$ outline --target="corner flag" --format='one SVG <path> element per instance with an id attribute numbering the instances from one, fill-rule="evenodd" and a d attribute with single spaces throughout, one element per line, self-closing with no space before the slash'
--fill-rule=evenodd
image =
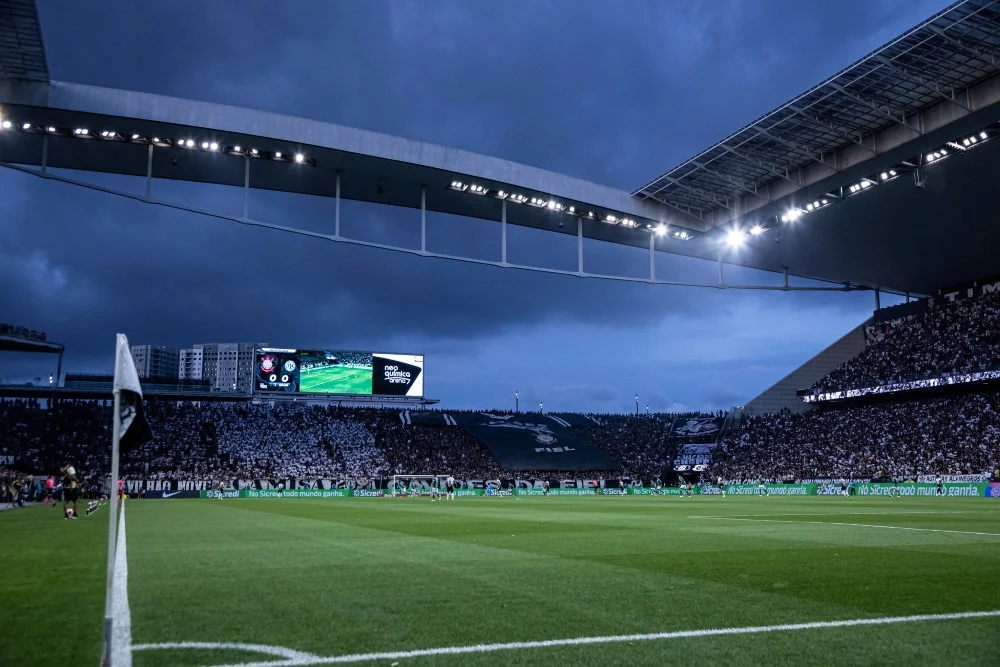
<path id="1" fill-rule="evenodd" d="M 115 644 L 113 609 L 116 548 L 116 523 L 119 517 L 118 508 L 121 499 L 118 490 L 120 453 L 136 448 L 151 437 L 151 431 L 143 413 L 141 387 L 126 335 L 117 333 L 113 391 L 114 403 L 112 428 L 111 471 L 108 495 L 110 500 L 108 542 L 108 557 L 102 667 L 131 667 L 131 652 L 127 645 L 123 650 L 121 641 Z"/>
<path id="2" fill-rule="evenodd" d="M 117 334 L 116 358 L 114 384 L 114 392 L 120 392 L 119 420 L 120 418 L 120 453 L 127 453 L 150 439 L 152 434 L 143 412 L 141 387 L 128 342 L 125 334 Z"/>

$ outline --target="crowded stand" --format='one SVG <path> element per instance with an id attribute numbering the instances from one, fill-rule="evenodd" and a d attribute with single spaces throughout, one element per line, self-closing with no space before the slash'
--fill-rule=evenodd
<path id="1" fill-rule="evenodd" d="M 32 329 L 23 326 L 6 323 L 0 323 L 0 335 L 46 343 L 47 337 L 46 333 Z"/>
<path id="2" fill-rule="evenodd" d="M 923 475 L 977 474 L 992 471 L 1000 461 L 1000 394 L 984 393 L 888 401 L 873 404 L 835 407 L 794 414 L 787 412 L 745 417 L 738 431 L 724 438 L 713 462 L 712 475 L 729 480 L 848 479 L 899 479 Z"/>
<path id="3" fill-rule="evenodd" d="M 1000 368 L 1000 293 L 993 292 L 941 305 L 929 302 L 926 311 L 888 329 L 880 339 L 870 342 L 864 351 L 812 385 L 812 391 L 830 391 L 873 387 L 952 374 L 963 374 Z"/>
<path id="4" fill-rule="evenodd" d="M 128 479 L 165 480 L 332 480 L 362 487 L 398 475 L 450 474 L 460 479 L 498 479 L 510 477 L 490 450 L 463 428 L 411 425 L 397 409 L 355 408 L 277 402 L 273 404 L 147 401 L 146 412 L 154 438 L 122 457 L 122 475 Z M 857 479 L 890 478 L 926 474 L 970 474 L 993 470 L 1000 461 L 1000 394 L 967 394 L 944 397 L 888 401 L 872 404 L 835 407 L 798 414 L 782 413 L 746 417 L 726 433 L 712 455 L 710 477 L 730 480 L 848 478 Z M 107 402 L 1 400 L 0 415 L 0 462 L 16 461 L 19 472 L 49 475 L 71 462 L 77 468 L 85 488 L 108 476 L 111 414 Z M 516 471 L 519 478 L 674 480 L 673 461 L 688 441 L 671 435 L 672 424 L 721 420 L 723 415 L 601 415 L 575 421 L 578 434 L 620 463 L 619 469 L 596 471 Z"/>

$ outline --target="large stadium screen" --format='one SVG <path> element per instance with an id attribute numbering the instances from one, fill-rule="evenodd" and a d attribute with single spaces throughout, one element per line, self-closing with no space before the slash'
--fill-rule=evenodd
<path id="1" fill-rule="evenodd" d="M 256 354 L 255 377 L 255 392 L 280 392 L 322 394 L 403 396 L 423 397 L 423 355 L 324 350 L 306 350 L 279 348 L 259 348 Z"/>

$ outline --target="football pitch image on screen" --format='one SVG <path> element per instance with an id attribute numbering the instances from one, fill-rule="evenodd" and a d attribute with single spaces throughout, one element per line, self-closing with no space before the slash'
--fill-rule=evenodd
<path id="1" fill-rule="evenodd" d="M 372 366 L 365 366 L 332 364 L 301 369 L 299 391 L 305 393 L 372 394 Z"/>

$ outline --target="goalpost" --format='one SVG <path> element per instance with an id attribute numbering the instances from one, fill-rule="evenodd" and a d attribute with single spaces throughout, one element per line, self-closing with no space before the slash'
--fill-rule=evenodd
<path id="1" fill-rule="evenodd" d="M 399 490 L 399 486 L 401 482 L 405 482 L 408 487 L 411 485 L 411 480 L 428 480 L 427 491 L 421 490 L 421 493 L 430 494 L 430 489 L 433 485 L 433 481 L 437 479 L 439 492 L 444 495 L 444 481 L 450 476 L 441 474 L 433 475 L 406 475 L 398 474 L 392 476 L 391 485 L 391 496 L 396 496 Z M 402 495 L 411 495 L 408 489 Z"/>

